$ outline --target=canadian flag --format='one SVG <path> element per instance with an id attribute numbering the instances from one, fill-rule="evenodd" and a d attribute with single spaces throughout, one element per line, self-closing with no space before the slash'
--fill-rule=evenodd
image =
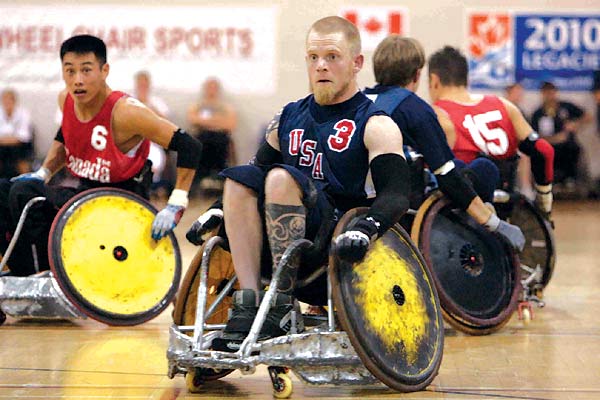
<path id="1" fill-rule="evenodd" d="M 392 7 L 354 7 L 350 8 L 342 8 L 340 15 L 356 25 L 361 35 L 362 47 L 364 51 L 371 51 L 375 49 L 379 42 L 390 34 L 397 34 L 406 35 L 408 31 L 408 12 L 406 8 Z"/>

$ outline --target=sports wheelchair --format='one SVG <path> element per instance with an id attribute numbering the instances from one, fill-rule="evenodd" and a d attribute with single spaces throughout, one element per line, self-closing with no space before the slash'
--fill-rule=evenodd
<path id="1" fill-rule="evenodd" d="M 527 321 L 533 318 L 533 309 L 530 303 L 535 303 L 540 308 L 546 306 L 543 300 L 543 291 L 548 284 L 552 276 L 556 260 L 556 250 L 554 234 L 554 224 L 549 215 L 540 209 L 537 205 L 522 194 L 516 188 L 516 177 L 519 155 L 507 160 L 493 160 L 500 170 L 501 187 L 494 192 L 494 205 L 500 218 L 504 219 L 520 228 L 525 236 L 526 242 L 524 249 L 519 255 L 522 272 L 522 292 L 518 309 L 520 318 Z"/>
<path id="2" fill-rule="evenodd" d="M 97 188 L 82 192 L 70 199 L 59 211 L 54 220 L 50 231 L 48 251 L 51 270 L 26 277 L 11 276 L 6 270 L 0 278 L 0 323 L 4 322 L 6 315 L 18 318 L 53 319 L 76 319 L 88 317 L 110 325 L 136 325 L 153 318 L 162 312 L 175 297 L 181 274 L 181 264 L 179 248 L 175 236 L 171 233 L 159 241 L 152 240 L 150 234 L 151 226 L 156 210 L 150 203 L 135 194 L 115 188 Z M 15 232 L 0 264 L 2 271 L 10 257 L 31 207 L 46 198 L 36 197 L 28 202 L 21 215 Z"/>
<path id="3" fill-rule="evenodd" d="M 465 212 L 453 206 L 449 200 L 438 190 L 435 178 L 425 167 L 422 155 L 405 148 L 411 171 L 411 183 L 410 210 L 401 219 L 402 226 L 411 233 L 412 239 L 421 251 L 429 269 L 438 293 L 444 317 L 449 324 L 460 331 L 474 335 L 484 335 L 497 331 L 508 322 L 515 310 L 519 309 L 518 302 L 521 291 L 521 269 L 519 259 L 509 244 L 499 236 L 489 232 L 474 220 Z"/>
<path id="4" fill-rule="evenodd" d="M 307 276 L 300 275 L 296 288 L 301 288 L 318 279 L 327 279 L 327 317 L 300 316 L 293 313 L 290 334 L 262 341 L 257 338 L 279 283 L 281 271 L 299 260 L 299 256 L 313 244 L 305 239 L 295 241 L 285 252 L 271 279 L 266 281 L 268 287 L 248 336 L 237 351 L 233 353 L 211 350 L 212 341 L 221 336 L 227 317 L 227 311 L 237 281 L 225 240 L 219 236 L 213 236 L 203 245 L 189 267 L 177 298 L 167 354 L 170 378 L 185 373 L 187 387 L 192 392 L 200 391 L 204 381 L 219 379 L 238 368 L 244 375 L 254 373 L 257 365 L 267 364 L 275 398 L 286 398 L 292 394 L 292 382 L 287 373 L 290 369 L 303 381 L 314 385 L 371 384 L 382 382 L 393 389 L 404 392 L 420 390 L 428 385 L 438 373 L 443 351 L 443 323 L 435 287 L 422 257 L 402 227 L 396 223 L 383 237 L 376 241 L 362 261 L 354 264 L 345 262 L 330 253 L 329 262 Z M 366 210 L 353 209 L 344 215 L 336 227 L 334 236 L 349 228 Z M 302 318 L 306 329 L 303 333 L 295 329 L 298 318 Z"/>

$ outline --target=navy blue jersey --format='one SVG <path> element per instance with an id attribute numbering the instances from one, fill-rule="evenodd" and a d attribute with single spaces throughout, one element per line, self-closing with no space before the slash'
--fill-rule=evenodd
<path id="1" fill-rule="evenodd" d="M 378 85 L 372 88 L 365 89 L 364 93 L 370 98 L 381 108 L 390 115 L 400 129 L 403 136 L 403 143 L 423 155 L 425 161 L 431 170 L 435 171 L 447 162 L 455 158 L 449 146 L 444 132 L 432 107 L 413 92 L 397 86 L 390 86 Z"/>
<path id="2" fill-rule="evenodd" d="M 359 91 L 354 97 L 342 103 L 326 106 L 320 106 L 315 101 L 313 95 L 285 106 L 281 114 L 278 131 L 279 144 L 284 163 L 296 167 L 304 174 L 312 178 L 315 184 L 331 196 L 336 206 L 343 211 L 351 207 L 368 204 L 367 198 L 374 195 L 374 188 L 367 178 L 369 170 L 368 153 L 363 140 L 366 123 L 371 116 L 385 114 Z"/>

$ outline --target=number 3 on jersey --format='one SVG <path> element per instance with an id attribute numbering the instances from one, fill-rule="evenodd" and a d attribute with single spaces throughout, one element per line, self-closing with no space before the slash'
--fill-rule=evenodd
<path id="1" fill-rule="evenodd" d="M 463 121 L 463 125 L 469 132 L 474 142 L 480 150 L 486 154 L 498 156 L 505 154 L 508 148 L 509 143 L 506 131 L 499 127 L 491 128 L 487 124 L 502 120 L 502 114 L 498 109 L 484 113 L 475 115 L 467 114 Z"/>

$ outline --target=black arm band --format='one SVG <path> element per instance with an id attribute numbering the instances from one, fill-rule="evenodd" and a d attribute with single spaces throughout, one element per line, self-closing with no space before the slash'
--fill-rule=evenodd
<path id="1" fill-rule="evenodd" d="M 377 195 L 375 200 L 369 210 L 367 217 L 371 217 L 380 224 L 378 228 L 378 236 L 383 235 L 393 224 L 397 222 L 409 206 L 408 194 L 410 189 L 410 177 L 408 164 L 404 158 L 398 154 L 386 153 L 376 157 L 371 161 L 370 166 L 373 181 Z"/>
<path id="2" fill-rule="evenodd" d="M 281 152 L 272 147 L 267 141 L 264 141 L 258 150 L 254 158 L 250 163 L 257 166 L 266 166 L 279 163 L 283 163 L 283 160 Z"/>
<path id="3" fill-rule="evenodd" d="M 440 189 L 450 198 L 453 204 L 459 207 L 463 210 L 466 210 L 477 195 L 470 183 L 458 172 L 455 167 L 443 175 L 436 175 Z"/>
<path id="4" fill-rule="evenodd" d="M 200 163 L 202 151 L 202 144 L 194 138 L 181 129 L 176 129 L 167 149 L 172 150 L 177 152 L 177 162 L 176 164 L 178 168 L 197 169 Z"/>
<path id="5" fill-rule="evenodd" d="M 54 140 L 64 144 L 64 139 L 62 130 L 62 126 L 61 128 L 60 126 L 55 136 Z"/>

